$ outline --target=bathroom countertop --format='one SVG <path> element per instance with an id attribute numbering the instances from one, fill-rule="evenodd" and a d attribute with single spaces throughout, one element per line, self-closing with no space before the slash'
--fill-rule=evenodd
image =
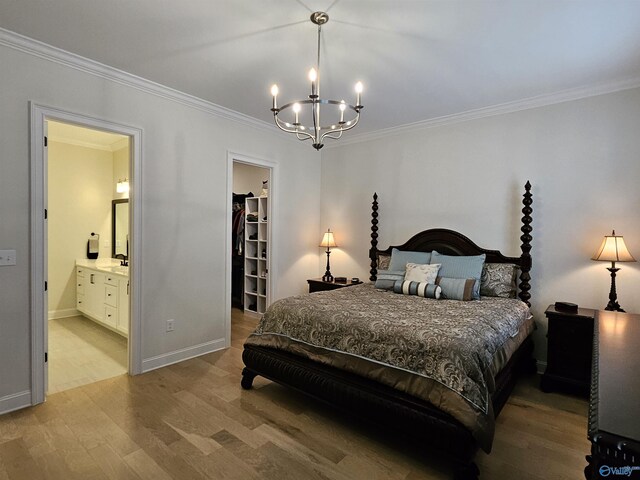
<path id="1" fill-rule="evenodd" d="M 104 272 L 128 278 L 128 274 L 129 266 L 120 266 L 120 260 L 109 258 L 103 259 L 76 259 L 76 266 L 79 266 Z"/>

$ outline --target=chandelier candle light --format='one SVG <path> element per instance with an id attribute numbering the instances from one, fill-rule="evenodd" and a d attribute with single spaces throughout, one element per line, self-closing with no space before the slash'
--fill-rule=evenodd
<path id="1" fill-rule="evenodd" d="M 320 150 L 324 146 L 323 141 L 325 137 L 335 139 L 341 138 L 343 132 L 353 128 L 359 123 L 360 112 L 363 107 L 361 100 L 363 87 L 361 82 L 357 82 L 355 86 L 356 96 L 356 105 L 349 104 L 344 101 L 321 99 L 320 94 L 320 59 L 321 27 L 328 22 L 329 16 L 324 12 L 315 12 L 310 16 L 311 22 L 318 26 L 317 62 L 315 68 L 311 68 L 308 77 L 311 83 L 311 93 L 307 99 L 288 103 L 281 107 L 277 106 L 278 87 L 274 84 L 271 89 L 271 94 L 273 98 L 271 111 L 273 112 L 275 124 L 282 130 L 288 133 L 296 134 L 297 138 L 302 141 L 311 139 L 316 150 Z M 320 122 L 321 105 L 333 105 L 338 107 L 339 113 L 336 117 L 337 122 L 323 127 Z M 300 115 L 303 105 L 311 105 L 312 126 L 305 126 L 300 123 Z M 279 113 L 289 109 L 293 111 L 293 123 L 280 120 Z M 347 109 L 354 111 L 356 116 L 345 122 L 345 113 Z"/>

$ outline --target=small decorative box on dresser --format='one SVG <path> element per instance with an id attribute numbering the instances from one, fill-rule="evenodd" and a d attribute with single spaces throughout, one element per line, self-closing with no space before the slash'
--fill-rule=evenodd
<path id="1" fill-rule="evenodd" d="M 584 395 L 588 395 L 591 375 L 591 370 L 593 339 L 593 330 L 595 309 L 579 308 L 577 313 L 570 313 L 558 311 L 554 305 L 550 305 L 545 312 L 548 320 L 548 331 L 547 368 L 541 379 L 541 389 L 546 392 L 560 388 Z"/>
<path id="2" fill-rule="evenodd" d="M 591 455 L 587 456 L 588 465 L 585 469 L 585 478 L 589 480 L 618 478 L 640 479 L 640 378 L 638 374 L 640 370 L 640 315 L 636 315 L 610 311 L 598 311 L 596 317 L 592 380 L 590 400 L 588 437 L 592 444 Z"/>
<path id="3" fill-rule="evenodd" d="M 315 279 L 309 279 L 307 280 L 309 287 L 309 293 L 312 293 L 322 291 L 332 290 L 350 286 L 357 285 L 362 283 L 361 281 L 355 282 L 348 280 L 342 283 L 333 281 L 330 282 L 324 281 L 320 277 Z"/>

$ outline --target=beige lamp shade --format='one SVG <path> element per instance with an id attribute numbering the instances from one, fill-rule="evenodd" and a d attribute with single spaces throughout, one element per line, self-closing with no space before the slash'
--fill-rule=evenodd
<path id="1" fill-rule="evenodd" d="M 624 241 L 623 236 L 616 236 L 614 230 L 610 236 L 605 236 L 603 241 L 599 248 L 592 258 L 592 260 L 616 262 L 635 262 L 636 260 L 630 253 L 627 248 Z"/>
<path id="2" fill-rule="evenodd" d="M 329 228 L 328 231 L 324 233 L 324 235 L 322 240 L 319 246 L 322 247 L 331 248 L 338 247 L 336 243 L 335 242 L 333 232 L 331 232 Z"/>

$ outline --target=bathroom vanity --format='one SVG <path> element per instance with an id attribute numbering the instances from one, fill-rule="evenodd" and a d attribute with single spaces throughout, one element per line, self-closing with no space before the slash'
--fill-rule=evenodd
<path id="1" fill-rule="evenodd" d="M 76 261 L 76 288 L 77 310 L 90 319 L 128 338 L 129 324 L 129 285 L 128 267 L 110 263 L 103 263 L 99 261 L 80 259 Z"/>

